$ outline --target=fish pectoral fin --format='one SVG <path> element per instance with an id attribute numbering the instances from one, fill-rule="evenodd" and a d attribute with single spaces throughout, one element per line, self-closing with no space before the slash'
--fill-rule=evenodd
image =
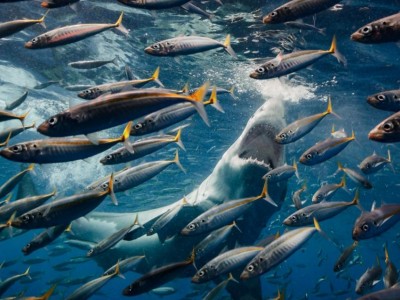
<path id="1" fill-rule="evenodd" d="M 89 133 L 91 134 L 86 134 L 85 136 L 91 143 L 95 145 L 99 145 L 99 139 L 100 139 L 97 133 Z"/>

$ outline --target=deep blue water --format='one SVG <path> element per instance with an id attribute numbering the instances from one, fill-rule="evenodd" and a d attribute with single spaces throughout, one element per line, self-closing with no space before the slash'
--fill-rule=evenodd
<path id="1" fill-rule="evenodd" d="M 289 163 L 312 145 L 329 135 L 332 125 L 349 133 L 354 130 L 357 140 L 336 157 L 315 167 L 299 166 L 300 177 L 307 181 L 309 187 L 302 199 L 310 198 L 321 182 L 339 182 L 341 175 L 331 178 L 337 167 L 338 161 L 349 167 L 356 168 L 363 158 L 375 152 L 386 157 L 388 145 L 369 141 L 366 134 L 390 113 L 374 109 L 366 103 L 366 96 L 380 91 L 399 88 L 400 49 L 397 44 L 365 45 L 350 41 L 349 35 L 367 22 L 399 12 L 400 4 L 397 0 L 375 1 L 343 1 L 343 9 L 339 11 L 328 11 L 318 14 L 316 23 L 318 27 L 327 27 L 326 35 L 278 26 L 261 26 L 259 8 L 263 12 L 269 11 L 286 1 L 243 1 L 227 1 L 220 7 L 213 3 L 203 5 L 216 15 L 211 21 L 175 8 L 154 14 L 120 5 L 114 1 L 82 1 L 77 13 L 67 7 L 51 10 L 46 19 L 47 29 L 78 23 L 114 23 L 121 10 L 126 13 L 123 23 L 131 32 L 128 37 L 108 31 L 77 43 L 52 49 L 32 51 L 23 48 L 24 42 L 45 31 L 38 24 L 0 41 L 0 100 L 9 101 L 18 97 L 27 88 L 31 91 L 28 99 L 16 111 L 20 113 L 30 109 L 30 114 L 26 123 L 40 123 L 51 115 L 68 107 L 70 99 L 77 99 L 74 92 L 69 92 L 56 84 L 40 91 L 32 89 L 36 84 L 52 80 L 60 80 L 69 84 L 96 84 L 124 79 L 123 66 L 129 64 L 138 78 L 148 78 L 159 65 L 161 69 L 160 80 L 168 87 L 180 89 L 188 81 L 193 88 L 207 81 L 221 87 L 235 86 L 236 100 L 223 96 L 220 100 L 226 114 L 208 110 L 212 128 L 207 128 L 198 116 L 192 118 L 190 127 L 185 129 L 182 138 L 187 150 L 180 158 L 188 173 L 183 175 L 176 167 L 169 168 L 154 179 L 120 197 L 121 206 L 113 207 L 107 199 L 97 211 L 131 212 L 160 207 L 172 203 L 198 186 L 209 174 L 222 155 L 241 133 L 250 116 L 265 102 L 275 97 L 284 102 L 286 123 L 325 110 L 327 96 L 331 95 L 334 111 L 342 118 L 326 117 L 316 129 L 299 141 L 286 147 L 285 160 Z M 355 282 L 367 268 L 374 264 L 377 255 L 384 266 L 383 244 L 387 242 L 391 259 L 396 264 L 400 260 L 397 227 L 374 239 L 362 241 L 356 251 L 362 263 L 349 268 L 338 277 L 333 272 L 333 265 L 341 251 L 317 234 L 295 254 L 273 271 L 262 276 L 263 299 L 274 297 L 280 287 L 285 286 L 288 299 L 301 299 L 307 294 L 310 299 L 356 299 Z M 63 238 L 25 258 L 20 250 L 39 230 L 0 242 L 0 262 L 18 260 L 14 265 L 0 269 L 0 276 L 3 280 L 13 274 L 22 273 L 28 266 L 23 260 L 30 258 L 47 258 L 45 263 L 31 265 L 31 272 L 43 272 L 29 281 L 15 284 L 5 295 L 14 295 L 25 289 L 27 295 L 38 295 L 50 286 L 48 282 L 57 278 L 74 279 L 90 275 L 99 276 L 103 270 L 93 262 L 74 265 L 70 271 L 56 272 L 52 266 L 85 253 L 73 248 L 63 256 L 49 257 L 48 252 L 55 246 L 63 243 Z M 326 57 L 314 65 L 288 78 L 257 81 L 247 75 L 258 65 L 249 59 L 274 57 L 276 48 L 284 46 L 285 53 L 297 49 L 328 49 L 334 33 L 337 37 L 339 49 L 348 60 L 346 69 L 332 57 Z M 68 195 L 80 190 L 101 175 L 105 175 L 121 167 L 104 167 L 98 163 L 100 156 L 82 162 L 37 166 L 34 179 L 38 191 L 47 192 L 56 187 L 60 195 Z M 222 50 L 182 57 L 178 60 L 148 56 L 142 50 L 153 42 L 180 35 L 203 35 L 222 41 L 229 32 L 232 36 L 232 46 L 240 57 L 236 61 Z M 399 203 L 399 163 L 398 146 L 390 145 L 395 173 L 388 167 L 369 177 L 375 188 L 361 191 L 360 203 L 367 210 L 373 202 Z M 334 218 L 322 223 L 323 230 L 340 244 L 347 246 L 352 243 L 351 228 L 360 211 L 353 207 Z M 45 12 L 36 1 L 1 3 L 0 22 L 23 18 L 38 18 Z M 286 200 L 281 210 L 272 217 L 264 231 L 265 236 L 285 229 L 277 222 L 293 211 L 290 195 L 302 185 L 293 178 L 290 182 Z M 174 280 L 167 285 L 176 288 L 177 292 L 164 298 L 181 299 L 195 291 L 200 292 L 189 299 L 200 299 L 214 284 L 195 286 L 187 279 Z M 67 64 L 72 61 L 87 59 L 109 59 L 116 55 L 121 58 L 118 68 L 112 65 L 89 71 L 72 70 Z M 113 279 L 93 299 L 121 299 L 120 291 L 140 274 L 128 273 L 125 280 Z M 0 183 L 20 170 L 20 165 L 0 158 Z M 174 151 L 173 147 L 169 147 L 140 161 L 172 158 Z M 31 129 L 16 137 L 13 142 L 39 138 L 39 134 Z M 68 287 L 57 286 L 55 300 L 68 295 L 78 286 Z M 340 190 L 334 198 L 349 201 L 353 196 Z M 286 274 L 290 270 L 290 276 L 271 279 L 271 274 Z M 137 299 L 157 299 L 156 295 L 144 294 Z M 327 277 L 320 285 L 319 292 L 314 292 L 318 279 Z M 120 135 L 121 128 L 109 130 L 109 135 Z M 332 295 L 332 291 L 348 290 L 345 294 L 338 296 Z M 382 280 L 374 289 L 383 288 Z M 348 180 L 350 190 L 356 187 Z M 0 126 L 7 128 L 11 122 Z"/>

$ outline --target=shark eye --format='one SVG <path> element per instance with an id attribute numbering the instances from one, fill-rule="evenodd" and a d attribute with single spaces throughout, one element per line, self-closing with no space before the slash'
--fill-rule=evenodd
<path id="1" fill-rule="evenodd" d="M 265 68 L 264 67 L 260 67 L 255 71 L 258 73 L 264 73 L 265 72 Z"/>
<path id="2" fill-rule="evenodd" d="M 58 121 L 56 117 L 51 117 L 48 121 L 48 123 L 52 126 L 54 126 L 57 122 Z"/>
<path id="3" fill-rule="evenodd" d="M 368 35 L 371 34 L 372 30 L 372 26 L 368 26 L 370 25 L 363 27 L 360 31 L 364 34 Z"/>
<path id="4" fill-rule="evenodd" d="M 386 99 L 385 95 L 381 94 L 377 96 L 377 99 L 380 101 L 384 101 Z"/>
<path id="5" fill-rule="evenodd" d="M 254 266 L 253 265 L 250 265 L 247 267 L 247 271 L 252 272 L 254 270 Z"/>
<path id="6" fill-rule="evenodd" d="M 362 224 L 362 229 L 365 233 L 366 232 L 369 230 L 369 225 L 368 224 L 364 224 L 363 226 Z"/>
<path id="7" fill-rule="evenodd" d="M 383 126 L 383 130 L 387 132 L 389 132 L 393 130 L 394 126 L 392 122 L 386 122 Z"/>

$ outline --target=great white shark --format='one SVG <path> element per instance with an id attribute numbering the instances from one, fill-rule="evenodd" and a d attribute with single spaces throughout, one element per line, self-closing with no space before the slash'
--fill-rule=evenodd
<path id="1" fill-rule="evenodd" d="M 185 206 L 170 224 L 163 232 L 151 236 L 143 235 L 128 241 L 122 241 L 105 253 L 94 258 L 98 264 L 106 269 L 118 258 L 122 259 L 131 256 L 144 254 L 147 258 L 137 267 L 136 272 L 145 273 L 156 267 L 187 259 L 195 245 L 204 238 L 207 234 L 196 236 L 183 236 L 179 234 L 180 230 L 198 215 L 211 207 L 226 201 L 259 195 L 262 189 L 263 183 L 262 177 L 267 171 L 283 164 L 284 147 L 274 142 L 275 135 L 285 126 L 284 115 L 284 106 L 280 99 L 270 99 L 261 106 L 249 120 L 242 133 L 223 155 L 209 176 L 192 192 L 186 197 L 189 205 Z M 119 229 L 131 225 L 137 214 L 139 222 L 145 226 L 182 200 L 179 199 L 176 203 L 155 209 L 129 213 L 116 213 L 94 212 L 73 222 L 71 239 L 83 240 L 90 242 L 97 242 L 114 233 Z M 252 245 L 256 242 L 270 217 L 279 209 L 286 195 L 286 181 L 268 187 L 269 195 L 279 206 L 275 207 L 263 200 L 256 201 L 250 209 L 236 222 L 241 232 L 237 232 L 227 243 L 228 249 L 240 245 Z M 256 280 L 242 283 L 243 287 L 230 290 L 233 299 L 261 299 L 260 280 Z"/>

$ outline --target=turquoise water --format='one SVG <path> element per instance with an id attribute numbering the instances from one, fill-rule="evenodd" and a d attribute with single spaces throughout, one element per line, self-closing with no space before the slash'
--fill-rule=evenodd
<path id="1" fill-rule="evenodd" d="M 325 110 L 327 97 L 331 95 L 334 111 L 341 117 L 328 116 L 307 137 L 285 147 L 285 161 L 290 163 L 308 148 L 329 135 L 332 125 L 349 133 L 354 130 L 357 142 L 353 142 L 335 158 L 314 167 L 299 166 L 300 177 L 306 181 L 309 187 L 302 197 L 309 201 L 321 182 L 340 182 L 340 175 L 333 177 L 338 162 L 355 169 L 362 159 L 375 151 L 385 157 L 389 145 L 369 141 L 366 134 L 390 113 L 374 109 L 366 103 L 366 97 L 379 91 L 399 88 L 399 48 L 397 44 L 365 45 L 353 42 L 348 38 L 352 32 L 370 21 L 399 12 L 400 1 L 343 1 L 343 10 L 319 13 L 315 25 L 327 28 L 325 36 L 314 32 L 288 28 L 284 26 L 265 26 L 261 24 L 259 10 L 266 12 L 285 2 L 227 1 L 220 7 L 212 2 L 201 5 L 214 13 L 215 17 L 210 20 L 176 9 L 153 13 L 124 6 L 114 1 L 82 1 L 76 12 L 68 7 L 51 10 L 46 18 L 47 29 L 78 23 L 114 23 L 121 11 L 125 12 L 123 25 L 131 31 L 128 38 L 111 30 L 77 43 L 52 49 L 36 50 L 24 49 L 23 43 L 44 32 L 42 26 L 36 25 L 0 41 L 0 99 L 6 102 L 16 98 L 29 88 L 29 97 L 16 111 L 20 113 L 30 110 L 26 123 L 40 123 L 52 115 L 67 108 L 70 101 L 79 102 L 75 94 L 56 84 L 41 90 L 32 89 L 38 84 L 52 80 L 62 81 L 61 84 L 96 84 L 126 79 L 122 69 L 127 63 L 138 78 L 147 78 L 160 65 L 160 79 L 167 87 L 179 89 L 188 82 L 192 88 L 207 82 L 225 88 L 235 87 L 235 100 L 228 96 L 219 97 L 226 114 L 207 109 L 212 127 L 207 127 L 197 115 L 190 120 L 191 126 L 184 129 L 182 136 L 187 152 L 181 154 L 181 161 L 188 173 L 183 175 L 176 167 L 171 167 L 147 183 L 119 196 L 120 205 L 115 208 L 107 198 L 97 211 L 123 213 L 147 210 L 173 203 L 196 188 L 210 173 L 223 154 L 241 133 L 251 115 L 266 101 L 280 101 L 284 103 L 286 123 L 290 123 L 300 118 Z M 339 276 L 333 273 L 333 265 L 341 251 L 330 242 L 316 235 L 295 254 L 273 271 L 261 277 L 263 299 L 274 297 L 278 289 L 285 287 L 288 299 L 334 299 L 358 298 L 354 291 L 356 281 L 367 268 L 373 265 L 378 254 L 383 267 L 383 244 L 387 241 L 392 262 L 399 262 L 398 225 L 379 237 L 361 242 L 357 250 L 361 263 L 349 268 Z M 54 266 L 71 258 L 84 255 L 85 251 L 69 247 L 69 253 L 55 257 L 48 256 L 53 248 L 64 244 L 65 237 L 25 258 L 20 250 L 40 229 L 1 242 L 0 263 L 16 261 L 13 265 L 0 269 L 0 276 L 2 280 L 14 274 L 21 273 L 30 265 L 33 279 L 17 283 L 4 295 L 14 295 L 25 289 L 27 295 L 37 295 L 49 288 L 51 280 L 58 282 L 65 278 L 74 279 L 100 276 L 102 269 L 93 261 L 72 265 L 70 270 L 56 271 Z M 36 166 L 33 178 L 37 190 L 44 193 L 56 188 L 60 196 L 70 195 L 81 190 L 96 179 L 122 167 L 118 166 L 105 167 L 98 163 L 102 154 L 84 161 L 40 166 Z M 249 73 L 259 65 L 251 59 L 274 57 L 278 48 L 288 52 L 301 49 L 328 49 L 334 33 L 337 37 L 339 49 L 348 60 L 346 69 L 332 57 L 324 58 L 311 67 L 286 78 L 259 81 L 249 78 Z M 181 35 L 197 34 L 223 41 L 228 33 L 232 35 L 232 46 L 240 58 L 235 60 L 222 50 L 177 58 L 151 57 L 143 52 L 144 48 L 157 41 Z M 361 191 L 360 202 L 365 209 L 370 209 L 373 201 L 397 204 L 399 191 L 398 145 L 390 146 L 395 173 L 388 167 L 369 177 L 374 189 Z M 361 212 L 353 206 L 336 217 L 322 223 L 323 230 L 339 244 L 346 246 L 352 243 L 351 234 L 352 225 Z M 1 3 L 0 22 L 23 18 L 38 18 L 45 12 L 36 1 Z M 176 288 L 176 293 L 164 298 L 179 299 L 200 299 L 215 284 L 191 285 L 189 278 L 174 280 L 166 285 Z M 291 178 L 286 199 L 281 209 L 270 218 L 262 234 L 266 236 L 285 229 L 279 221 L 294 211 L 291 206 L 291 194 L 302 185 Z M 119 299 L 123 288 L 141 275 L 130 272 L 125 275 L 127 280 L 113 279 L 92 299 Z M 80 71 L 68 67 L 69 62 L 87 59 L 111 59 L 116 55 L 120 56 L 119 67 L 111 65 L 94 70 Z M 21 169 L 20 165 L 1 158 L 0 182 L 4 182 Z M 170 146 L 139 161 L 172 159 L 175 150 Z M 30 130 L 14 138 L 11 143 L 41 138 L 36 131 Z M 59 284 L 53 299 L 61 299 L 79 286 L 69 287 Z M 352 195 L 340 190 L 334 199 L 349 201 Z M 123 129 L 117 128 L 108 131 L 104 136 L 118 136 Z M 31 258 L 45 258 L 45 262 L 35 264 L 23 262 Z M 157 299 L 155 294 L 143 294 L 139 299 Z M 13 122 L 0 124 L 5 129 Z M 349 181 L 349 189 L 353 190 L 356 186 Z M 383 288 L 382 280 L 374 289 Z M 344 290 L 342 295 L 333 294 Z M 323 283 L 316 284 L 323 277 Z"/>

